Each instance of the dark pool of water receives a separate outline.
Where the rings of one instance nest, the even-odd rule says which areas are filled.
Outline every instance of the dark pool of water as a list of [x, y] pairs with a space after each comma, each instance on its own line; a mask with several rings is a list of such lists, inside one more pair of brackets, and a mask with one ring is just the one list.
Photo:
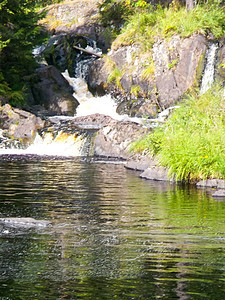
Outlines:
[[69, 160], [8, 159], [0, 159], [0, 217], [31, 217], [37, 219], [51, 221], [52, 226], [46, 229], [0, 228], [0, 299], [145, 299], [225, 299], [225, 202], [215, 200], [204, 190], [158, 182], [140, 180], [136, 173], [125, 169], [122, 164], [107, 164], [84, 162]]

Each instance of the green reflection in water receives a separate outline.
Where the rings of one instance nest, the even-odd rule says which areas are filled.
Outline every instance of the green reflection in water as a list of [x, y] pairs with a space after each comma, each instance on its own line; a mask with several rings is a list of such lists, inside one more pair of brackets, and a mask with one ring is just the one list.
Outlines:
[[26, 230], [11, 228], [9, 233], [3, 233], [6, 228], [2, 228], [0, 239], [1, 264], [0, 269], [0, 296], [12, 299], [202, 299], [222, 299], [225, 294], [224, 288], [225, 236], [225, 203], [214, 200], [203, 190], [157, 182], [140, 180], [135, 173], [125, 170], [122, 165], [96, 164], [69, 161], [25, 161], [1, 161], [0, 168], [1, 177], [0, 184], [1, 217], [31, 217], [50, 220], [53, 226], [43, 231]]

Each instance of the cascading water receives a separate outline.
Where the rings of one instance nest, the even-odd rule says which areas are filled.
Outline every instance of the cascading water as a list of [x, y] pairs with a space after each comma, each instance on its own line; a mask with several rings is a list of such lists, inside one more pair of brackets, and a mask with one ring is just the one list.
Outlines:
[[141, 119], [133, 117], [132, 118], [127, 115], [119, 115], [116, 111], [117, 107], [116, 103], [110, 94], [100, 97], [94, 97], [88, 90], [87, 84], [85, 82], [81, 77], [77, 78], [71, 78], [66, 70], [63, 75], [74, 89], [74, 97], [78, 100], [80, 104], [77, 109], [75, 117], [86, 116], [92, 114], [98, 113], [106, 115], [111, 117], [116, 120], [121, 121], [131, 121], [137, 123], [141, 123]]
[[[84, 54], [83, 51], [79, 51], [81, 52], [77, 54], [75, 67], [74, 72], [75, 77], [78, 78], [86, 78], [89, 66], [91, 65], [96, 58], [96, 57], [92, 55], [87, 55], [85, 58], [83, 54]], [[100, 56], [102, 53], [101, 49], [97, 48], [96, 43], [96, 42], [86, 37], [86, 39], [88, 42], [88, 44], [84, 50], [88, 51], [91, 53], [92, 53], [96, 54]], [[82, 46], [80, 45], [78, 44], [78, 46]]]
[[[78, 100], [80, 104], [77, 109], [75, 116], [73, 117], [60, 116], [50, 117], [51, 126], [37, 133], [31, 145], [27, 146], [22, 143], [2, 138], [0, 141], [0, 154], [16, 154], [21, 155], [25, 154], [38, 155], [62, 156], [67, 157], [74, 156], [93, 156], [93, 146], [97, 128], [87, 127], [78, 129], [69, 122], [77, 117], [81, 117], [97, 113], [112, 117], [114, 119], [120, 121], [130, 121], [141, 124], [142, 120], [138, 118], [131, 118], [126, 115], [120, 115], [116, 112], [117, 104], [109, 94], [102, 97], [94, 97], [89, 91], [85, 79], [89, 65], [97, 58], [93, 55], [88, 55], [85, 51], [99, 55], [101, 54], [101, 50], [97, 48], [94, 41], [88, 40], [87, 47], [76, 54], [76, 60], [74, 66], [74, 76], [76, 77], [71, 78], [66, 70], [63, 75], [74, 89], [74, 97]], [[41, 48], [34, 51], [34, 55], [38, 56], [43, 49]], [[76, 47], [82, 49], [80, 44], [76, 44]]]
[[215, 65], [217, 49], [218, 49], [218, 43], [211, 43], [206, 53], [206, 62], [205, 69], [203, 74], [201, 86], [200, 91], [201, 94], [204, 94], [211, 86], [214, 80]]
[[93, 147], [93, 141], [96, 133], [96, 129], [82, 130], [74, 129], [69, 132], [59, 126], [52, 129], [46, 129], [41, 132], [36, 134], [35, 138], [32, 144], [27, 147], [17, 141], [12, 142], [6, 139], [1, 142], [0, 155], [8, 154], [11, 155], [41, 155], [70, 157], [81, 156], [87, 156], [85, 157], [93, 156], [94, 152]]

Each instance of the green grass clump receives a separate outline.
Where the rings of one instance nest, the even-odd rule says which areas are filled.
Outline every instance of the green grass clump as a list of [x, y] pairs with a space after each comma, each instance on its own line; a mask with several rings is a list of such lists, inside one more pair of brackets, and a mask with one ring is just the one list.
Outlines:
[[138, 11], [132, 15], [119, 36], [114, 42], [114, 49], [122, 45], [127, 45], [135, 43], [140, 44], [145, 51], [150, 50], [156, 38], [165, 38], [170, 37], [175, 34], [178, 34], [183, 37], [191, 36], [194, 33], [199, 33], [206, 34], [210, 32], [217, 38], [222, 37], [225, 33], [225, 8], [215, 4], [211, 5], [203, 4], [205, 5], [197, 5], [193, 10], [188, 13], [184, 7], [175, 10], [174, 7], [167, 8], [163, 8], [159, 6], [156, 10], [149, 7], [140, 13]]
[[225, 178], [225, 113], [224, 90], [218, 86], [209, 90], [198, 98], [194, 95], [190, 96], [179, 108], [175, 110], [167, 122], [161, 127], [156, 128], [152, 133], [141, 140], [132, 144], [131, 151], [147, 151], [156, 156], [162, 165], [169, 168], [169, 175], [175, 174], [177, 180], [192, 181], [199, 179], [214, 178]]

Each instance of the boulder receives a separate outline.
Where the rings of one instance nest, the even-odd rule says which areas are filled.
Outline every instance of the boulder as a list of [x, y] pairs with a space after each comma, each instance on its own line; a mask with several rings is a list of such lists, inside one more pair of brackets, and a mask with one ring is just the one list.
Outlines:
[[208, 188], [206, 187], [212, 188], [225, 189], [225, 180], [221, 179], [208, 179], [200, 181], [196, 184], [198, 186], [196, 187], [201, 187], [206, 188], [204, 187]]
[[17, 139], [23, 142], [24, 143], [28, 143], [32, 142], [36, 134], [37, 130], [43, 128], [45, 124], [45, 121], [31, 113], [17, 108], [13, 108], [8, 104], [6, 104], [0, 108], [0, 127], [3, 131], [3, 135], [7, 137], [12, 137], [13, 139]]
[[169, 181], [173, 182], [175, 181], [174, 177], [169, 177], [168, 173], [168, 169], [164, 167], [160, 166], [151, 166], [153, 167], [148, 167], [141, 175], [140, 173], [140, 177], [146, 179], [160, 181]]
[[68, 82], [57, 69], [53, 66], [43, 66], [36, 70], [36, 74], [35, 81], [32, 85], [32, 90], [36, 105], [40, 105], [44, 107], [48, 111], [49, 115], [66, 115], [73, 116], [79, 103], [72, 95], [73, 91], [72, 87], [70, 86]]
[[33, 218], [25, 217], [27, 218], [11, 217], [13, 218], [8, 217], [6, 218], [0, 218], [0, 224], [6, 226], [4, 227], [22, 228], [26, 229], [35, 228], [44, 228], [49, 226], [52, 224], [48, 221], [44, 220], [37, 220]]
[[73, 125], [83, 128], [87, 128], [87, 127], [91, 128], [95, 128], [99, 129], [106, 125], [108, 123], [113, 120], [110, 116], [108, 116], [96, 113], [97, 114], [94, 114], [86, 116], [77, 117], [70, 121], [70, 126], [74, 126]]
[[141, 154], [139, 154], [137, 153], [128, 158], [127, 163], [126, 162], [125, 168], [133, 170], [140, 171], [144, 172], [147, 168], [151, 167], [155, 167], [159, 164], [158, 163], [153, 156], [152, 158], [150, 155], [148, 155], [143, 153]]
[[146, 129], [135, 123], [129, 122], [124, 122], [118, 121], [111, 119], [99, 130], [95, 140], [95, 146], [94, 151], [96, 156], [114, 157], [124, 159], [128, 158], [130, 154], [129, 149], [130, 144], [135, 140], [140, 137], [147, 133], [147, 129]]

